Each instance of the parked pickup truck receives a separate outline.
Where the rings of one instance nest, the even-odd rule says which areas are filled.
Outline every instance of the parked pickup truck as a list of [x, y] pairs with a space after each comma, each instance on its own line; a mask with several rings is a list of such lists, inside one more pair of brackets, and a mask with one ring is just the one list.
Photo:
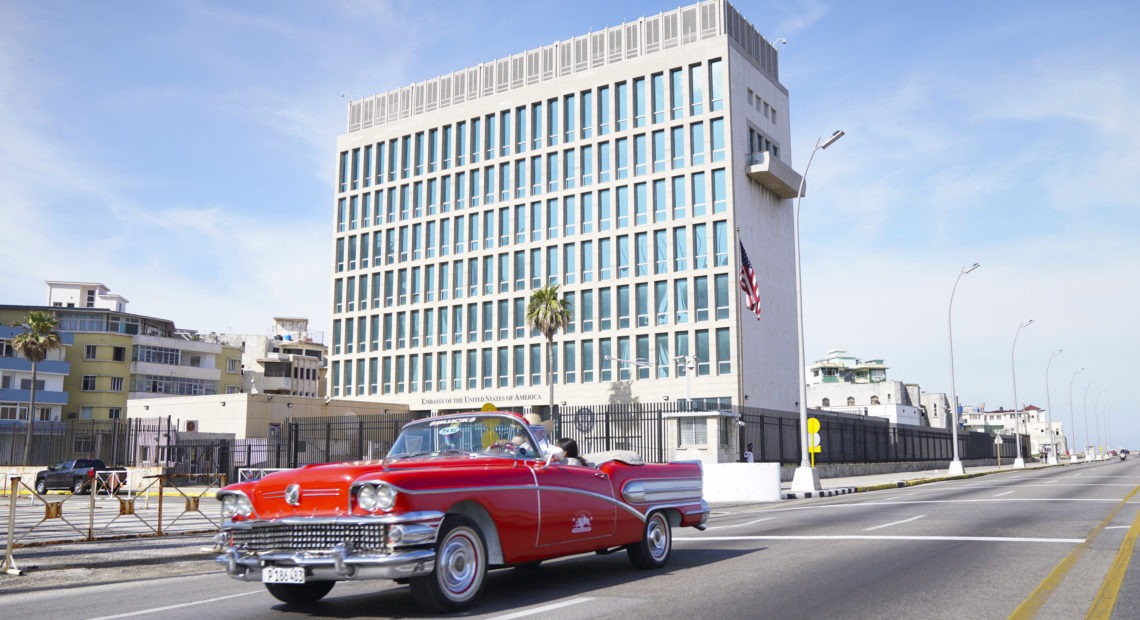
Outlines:
[[126, 469], [121, 467], [108, 467], [102, 460], [94, 459], [77, 459], [62, 462], [51, 466], [47, 469], [37, 472], [34, 486], [37, 493], [43, 494], [50, 490], [68, 490], [75, 494], [81, 494], [90, 491], [96, 479], [96, 472], [114, 471], [113, 476], [99, 480], [97, 490], [105, 489], [109, 484], [112, 489], [116, 490], [124, 485], [126, 481]]

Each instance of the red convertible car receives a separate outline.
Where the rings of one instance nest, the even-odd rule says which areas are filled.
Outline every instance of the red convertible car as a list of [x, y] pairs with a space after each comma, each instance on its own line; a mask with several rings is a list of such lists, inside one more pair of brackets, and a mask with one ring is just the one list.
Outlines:
[[273, 596], [287, 603], [312, 603], [324, 597], [338, 580], [392, 579], [409, 585], [416, 602], [429, 610], [452, 611], [467, 607], [481, 594], [487, 569], [516, 565], [532, 565], [548, 559], [582, 553], [608, 553], [625, 548], [634, 567], [649, 569], [664, 567], [671, 553], [671, 527], [704, 528], [710, 510], [702, 497], [702, 471], [699, 463], [642, 464], [632, 452], [586, 456], [586, 465], [568, 464], [561, 450], [547, 443], [541, 426], [529, 426], [521, 415], [505, 412], [480, 412], [427, 418], [407, 424], [384, 460], [311, 465], [228, 486], [219, 491], [224, 521], [220, 541], [225, 554], [217, 557], [232, 578], [262, 582]]

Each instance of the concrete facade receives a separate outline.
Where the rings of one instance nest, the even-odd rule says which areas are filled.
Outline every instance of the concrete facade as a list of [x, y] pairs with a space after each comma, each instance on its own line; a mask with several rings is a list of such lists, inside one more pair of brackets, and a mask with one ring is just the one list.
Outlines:
[[[334, 203], [333, 314], [328, 392], [332, 397], [401, 402], [416, 411], [447, 412], [490, 404], [527, 410], [549, 405], [545, 339], [525, 325], [525, 306], [533, 290], [554, 282], [571, 307], [572, 324], [555, 338], [554, 402], [595, 403], [688, 398], [705, 408], [743, 405], [795, 411], [797, 397], [795, 297], [792, 204], [799, 178], [791, 169], [788, 92], [778, 79], [778, 53], [727, 1], [710, 0], [515, 55], [349, 103], [347, 132], [337, 139], [337, 189]], [[762, 320], [746, 309], [738, 286], [741, 242], [752, 260], [761, 293]]]

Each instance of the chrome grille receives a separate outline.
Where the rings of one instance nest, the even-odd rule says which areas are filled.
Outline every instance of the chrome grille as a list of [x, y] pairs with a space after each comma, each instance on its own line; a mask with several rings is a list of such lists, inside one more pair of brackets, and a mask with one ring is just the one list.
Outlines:
[[382, 524], [320, 523], [303, 524], [283, 523], [244, 529], [235, 529], [230, 531], [233, 546], [246, 550], [257, 552], [281, 550], [308, 551], [328, 551], [338, 544], [346, 544], [354, 551], [385, 551], [386, 547], [387, 526]]

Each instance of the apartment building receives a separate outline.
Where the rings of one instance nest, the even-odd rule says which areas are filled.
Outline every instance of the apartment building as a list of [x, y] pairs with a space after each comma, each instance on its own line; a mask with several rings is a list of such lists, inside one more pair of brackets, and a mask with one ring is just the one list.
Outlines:
[[128, 399], [164, 395], [204, 395], [242, 392], [240, 348], [204, 341], [192, 332], [178, 331], [173, 321], [127, 313], [127, 299], [112, 293], [103, 283], [48, 281], [48, 304], [44, 306], [0, 305], [0, 323], [8, 324], [20, 320], [33, 310], [51, 311], [61, 320], [57, 329], [68, 344], [63, 351], [62, 390], [67, 396], [59, 405], [60, 419], [113, 419], [123, 417]]
[[[795, 411], [797, 395], [793, 203], [801, 178], [791, 167], [788, 90], [779, 82], [777, 49], [726, 1], [709, 0], [548, 45], [348, 103], [346, 133], [337, 138], [332, 317], [329, 395], [400, 402], [417, 411], [466, 411], [487, 404], [543, 412], [548, 404], [548, 370], [554, 371], [554, 404], [687, 400], [704, 409], [738, 404]], [[553, 368], [546, 368], [545, 338], [528, 327], [524, 315], [532, 291], [553, 282], [569, 305], [572, 322], [554, 338]], [[756, 274], [762, 311], [748, 309], [739, 287], [742, 245]]]

